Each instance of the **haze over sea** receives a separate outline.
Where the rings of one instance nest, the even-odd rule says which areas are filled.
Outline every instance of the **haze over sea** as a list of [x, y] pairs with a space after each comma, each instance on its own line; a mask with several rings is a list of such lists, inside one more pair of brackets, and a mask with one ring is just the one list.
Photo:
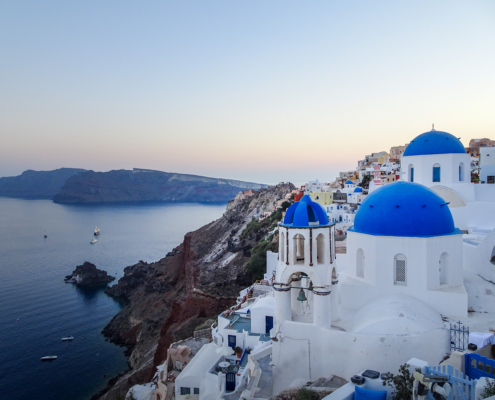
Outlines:
[[[27, 200], [0, 198], [0, 398], [9, 400], [44, 399], [65, 399], [78, 400], [87, 399], [106, 386], [108, 379], [128, 368], [123, 349], [106, 341], [100, 331], [121, 308], [120, 304], [105, 294], [102, 289], [81, 289], [71, 284], [65, 284], [63, 278], [85, 261], [89, 261], [118, 279], [126, 266], [135, 264], [140, 260], [151, 262], [159, 260], [181, 242], [185, 233], [196, 229], [220, 217], [225, 209], [225, 204], [201, 204], [197, 203], [126, 205], [59, 205], [47, 200]], [[94, 246], [90, 244], [96, 224], [102, 232]], [[57, 361], [41, 362], [40, 357], [57, 354]], [[61, 342], [61, 338], [71, 335], [76, 339], [71, 342]], [[42, 238], [45, 229], [49, 238]]]

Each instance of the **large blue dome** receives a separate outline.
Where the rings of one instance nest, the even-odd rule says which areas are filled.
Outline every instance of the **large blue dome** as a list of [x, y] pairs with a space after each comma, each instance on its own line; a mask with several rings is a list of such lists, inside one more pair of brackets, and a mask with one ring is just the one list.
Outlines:
[[356, 232], [374, 235], [412, 237], [437, 236], [461, 233], [455, 227], [452, 215], [445, 201], [431, 190], [420, 184], [400, 181], [388, 184], [374, 191], [366, 197], [355, 216], [354, 226], [350, 230]]
[[418, 136], [410, 142], [403, 154], [403, 156], [429, 155], [436, 154], [466, 153], [464, 146], [459, 139], [449, 133], [441, 131], [431, 130], [433, 131], [426, 132]]
[[304, 195], [299, 202], [292, 204], [287, 210], [282, 226], [295, 227], [316, 227], [330, 224], [328, 218], [323, 208], [317, 203], [311, 200], [310, 195]]

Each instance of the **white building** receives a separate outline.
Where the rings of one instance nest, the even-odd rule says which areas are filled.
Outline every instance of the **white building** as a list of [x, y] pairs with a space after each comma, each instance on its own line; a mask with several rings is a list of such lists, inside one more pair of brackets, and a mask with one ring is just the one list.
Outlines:
[[480, 166], [480, 181], [484, 182], [487, 184], [495, 184], [495, 147], [480, 147], [479, 168]]
[[474, 194], [474, 187], [471, 183], [470, 169], [471, 161], [470, 155], [466, 153], [464, 146], [459, 139], [447, 132], [437, 131], [433, 129], [418, 136], [410, 142], [401, 159], [403, 175], [403, 179], [408, 182], [417, 182], [430, 188], [440, 186], [453, 190], [462, 196], [465, 201], [472, 201], [475, 199]]
[[314, 180], [316, 181], [310, 181], [305, 184], [305, 188], [304, 191], [305, 193], [309, 193], [322, 192], [322, 187], [325, 186], [325, 183], [322, 183], [318, 181], [318, 179]]
[[[490, 263], [492, 251], [495, 255], [495, 235], [491, 234], [495, 227], [495, 185], [484, 183], [475, 184], [471, 182], [471, 156], [466, 153], [461, 141], [449, 133], [433, 130], [417, 136], [408, 146], [401, 160], [404, 181], [421, 183], [430, 188], [447, 202], [452, 214], [456, 226], [469, 234], [464, 236], [465, 268], [480, 274], [486, 279], [495, 280], [495, 273]], [[485, 157], [481, 156], [481, 165], [485, 162], [485, 167], [481, 166], [481, 181], [487, 182], [489, 177], [495, 176], [495, 161], [490, 161], [495, 155], [495, 151], [490, 148], [479, 148]]]
[[[186, 366], [175, 380], [175, 399], [183, 399], [188, 398], [194, 400], [217, 400], [245, 383], [247, 378], [247, 371], [248, 353], [264, 347], [271, 341], [269, 333], [273, 326], [274, 316], [274, 300], [271, 286], [254, 285], [241, 292], [241, 305], [225, 312], [218, 316], [218, 324], [212, 331], [213, 342], [204, 345]], [[257, 292], [262, 295], [248, 300], [248, 293]], [[237, 346], [243, 351], [240, 358], [233, 352]]]
[[363, 192], [363, 189], [360, 187], [354, 187], [356, 188], [352, 192], [348, 194], [348, 201], [346, 201], [350, 204], [359, 204], [363, 201], [366, 196]]

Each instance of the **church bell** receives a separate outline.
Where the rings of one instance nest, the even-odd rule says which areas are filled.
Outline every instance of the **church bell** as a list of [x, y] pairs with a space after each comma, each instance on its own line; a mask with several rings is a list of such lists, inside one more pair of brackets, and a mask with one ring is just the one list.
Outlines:
[[298, 294], [297, 300], [302, 302], [303, 301], [307, 301], [307, 299], [304, 293], [304, 290], [302, 289], [300, 289], [299, 296]]

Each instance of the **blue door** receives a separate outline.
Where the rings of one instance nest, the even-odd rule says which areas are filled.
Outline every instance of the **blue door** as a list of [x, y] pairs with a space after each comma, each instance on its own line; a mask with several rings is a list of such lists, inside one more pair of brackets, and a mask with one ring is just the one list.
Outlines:
[[235, 390], [236, 377], [236, 373], [234, 372], [227, 372], [226, 375], [226, 392], [231, 392]]
[[269, 334], [270, 331], [273, 327], [273, 317], [271, 316], [266, 316], [266, 334]]
[[232, 348], [233, 350], [236, 346], [236, 336], [234, 335], [229, 335], [228, 338], [228, 346]]

